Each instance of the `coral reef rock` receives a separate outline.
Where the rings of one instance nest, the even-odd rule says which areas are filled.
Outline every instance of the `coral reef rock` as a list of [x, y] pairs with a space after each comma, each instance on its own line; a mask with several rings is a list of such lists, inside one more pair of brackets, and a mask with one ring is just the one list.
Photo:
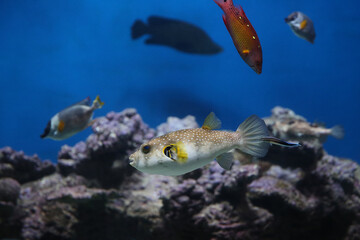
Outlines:
[[155, 131], [144, 124], [140, 116], [135, 109], [127, 109], [120, 113], [110, 112], [105, 117], [99, 118], [95, 122], [92, 127], [94, 133], [89, 136], [85, 142], [80, 142], [73, 147], [70, 147], [66, 145], [62, 147], [58, 155], [58, 165], [60, 172], [64, 175], [71, 173], [75, 173], [91, 179], [98, 180], [103, 187], [110, 187], [115, 186], [134, 170], [128, 163], [128, 156], [140, 145], [144, 142], [149, 140], [155, 136]]
[[9, 147], [4, 148], [0, 149], [0, 178], [9, 177], [17, 180], [20, 184], [39, 179], [45, 176], [55, 172], [55, 168], [54, 164], [47, 160], [42, 162], [36, 154], [30, 157], [25, 155], [22, 151], [18, 152]]
[[10, 228], [17, 224], [12, 223], [11, 218], [12, 215], [15, 215], [14, 212], [16, 208], [17, 199], [18, 199], [20, 192], [21, 187], [19, 183], [15, 180], [11, 178], [1, 178], [0, 181], [0, 233], [6, 229], [6, 228]]
[[[253, 240], [290, 239], [294, 240], [307, 239], [340, 239], [351, 240], [360, 239], [360, 169], [358, 164], [351, 160], [331, 156], [323, 149], [322, 142], [312, 139], [302, 139], [303, 148], [285, 148], [271, 145], [268, 155], [259, 162], [254, 162], [245, 155], [234, 151], [235, 160], [230, 170], [224, 170], [215, 161], [204, 167], [179, 177], [173, 177], [143, 174], [128, 165], [128, 156], [144, 142], [155, 136], [183, 128], [190, 128], [198, 126], [193, 117], [189, 116], [183, 119], [170, 118], [155, 131], [144, 124], [139, 114], [133, 109], [127, 109], [120, 113], [111, 112], [96, 121], [93, 126], [93, 132], [85, 142], [81, 142], [72, 147], [64, 145], [60, 151], [57, 167], [45, 161], [41, 162], [36, 156], [28, 157], [21, 152], [16, 152], [9, 148], [0, 149], [0, 239], [53, 240], [71, 240], [156, 239], [192, 240], [225, 239]], [[306, 120], [289, 109], [277, 107], [266, 121], [271, 132], [277, 136], [291, 121], [301, 121], [312, 127]], [[293, 135], [283, 134], [284, 140], [294, 141]]]

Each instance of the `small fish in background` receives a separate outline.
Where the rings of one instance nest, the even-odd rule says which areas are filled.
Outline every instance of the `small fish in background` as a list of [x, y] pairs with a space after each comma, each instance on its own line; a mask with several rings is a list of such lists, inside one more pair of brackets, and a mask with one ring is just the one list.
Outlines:
[[300, 144], [289, 143], [273, 137], [269, 136], [267, 127], [262, 119], [254, 115], [251, 116], [242, 123], [235, 132], [225, 131], [218, 131], [212, 130], [220, 128], [221, 123], [214, 113], [210, 113], [201, 128], [187, 129], [172, 132], [159, 137], [155, 138], [144, 144], [134, 153], [129, 157], [130, 161], [130, 165], [143, 172], [151, 174], [156, 174], [168, 176], [174, 176], [184, 174], [204, 166], [209, 163], [215, 158], [220, 166], [228, 171], [231, 168], [233, 157], [232, 149], [237, 149], [254, 157], [264, 157], [267, 153], [270, 143], [290, 147], [296, 147]]
[[310, 42], [310, 43], [314, 43], [315, 38], [316, 36], [314, 26], [312, 20], [302, 12], [297, 11], [292, 13], [286, 18], [285, 17], [285, 22], [289, 25], [292, 30], [297, 36], [306, 40]]
[[77, 103], [66, 108], [58, 113], [54, 115], [48, 123], [43, 134], [39, 137], [44, 138], [50, 138], [54, 140], [64, 140], [85, 129], [92, 123], [93, 111], [102, 107], [104, 104], [100, 99], [98, 95], [92, 105], [89, 97]]
[[331, 128], [326, 128], [324, 123], [314, 122], [315, 123], [310, 123], [302, 116], [296, 114], [293, 110], [278, 106], [272, 109], [272, 116], [265, 119], [265, 121], [268, 127], [276, 137], [283, 139], [294, 141], [305, 141], [313, 143], [318, 143], [322, 144], [326, 141], [328, 136], [332, 136], [338, 139], [342, 139], [345, 135], [343, 127], [339, 125], [337, 125]]
[[218, 45], [209, 37], [207, 33], [195, 25], [178, 20], [155, 16], [149, 16], [147, 24], [140, 20], [135, 21], [131, 29], [131, 33], [132, 39], [137, 39], [146, 34], [151, 36], [145, 40], [145, 44], [162, 45], [171, 47], [182, 52], [196, 54], [216, 54], [221, 52], [222, 48]]
[[241, 6], [235, 8], [232, 0], [214, 0], [220, 7], [224, 11], [223, 20], [232, 38], [234, 44], [238, 52], [244, 61], [259, 75], [262, 71], [262, 65], [263, 61], [262, 56], [262, 50], [259, 39], [255, 30], [246, 16], [244, 11]]
[[293, 139], [304, 140], [313, 140], [317, 139], [322, 143], [326, 141], [328, 136], [331, 136], [337, 139], [343, 139], [345, 134], [344, 131], [343, 127], [339, 125], [336, 125], [331, 128], [326, 128], [322, 123], [321, 125], [316, 123], [308, 124], [310, 123], [299, 121], [294, 121], [287, 123], [290, 125], [284, 129], [289, 135], [293, 136], [292, 140]]

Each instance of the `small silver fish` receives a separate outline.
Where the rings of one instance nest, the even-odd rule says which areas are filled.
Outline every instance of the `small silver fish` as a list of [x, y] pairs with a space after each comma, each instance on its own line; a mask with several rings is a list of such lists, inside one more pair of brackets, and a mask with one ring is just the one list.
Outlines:
[[306, 40], [312, 43], [314, 43], [314, 41], [316, 36], [315, 32], [314, 25], [311, 19], [303, 13], [298, 11], [291, 13], [286, 19], [285, 17], [285, 22], [289, 25], [292, 30], [297, 36]]
[[201, 167], [209, 163], [215, 158], [220, 166], [228, 170], [232, 167], [233, 154], [229, 151], [237, 149], [254, 157], [262, 157], [266, 155], [269, 147], [269, 143], [292, 147], [300, 145], [285, 142], [281, 140], [269, 136], [267, 128], [263, 120], [254, 115], [251, 116], [242, 123], [235, 132], [212, 130], [220, 128], [221, 123], [214, 113], [210, 113], [201, 128], [178, 130], [153, 139], [143, 145], [134, 153], [130, 157], [130, 165], [143, 172], [151, 174], [156, 174], [168, 176], [172, 176], [181, 175]]
[[104, 104], [100, 99], [98, 95], [91, 106], [90, 105], [91, 102], [89, 97], [75, 104], [70, 106], [65, 109], [54, 115], [48, 123], [43, 134], [39, 137], [44, 138], [50, 138], [54, 140], [64, 140], [85, 129], [92, 123], [93, 111], [102, 107]]

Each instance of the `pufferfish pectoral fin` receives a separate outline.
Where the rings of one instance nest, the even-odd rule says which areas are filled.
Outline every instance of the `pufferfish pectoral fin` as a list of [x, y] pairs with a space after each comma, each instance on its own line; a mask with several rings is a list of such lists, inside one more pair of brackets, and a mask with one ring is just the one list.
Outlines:
[[180, 141], [175, 144], [172, 144], [172, 146], [170, 150], [171, 152], [172, 159], [182, 164], [187, 162], [188, 158], [188, 155], [186, 151], [185, 144], [182, 142]]
[[231, 168], [231, 167], [233, 160], [233, 154], [231, 152], [228, 152], [224, 153], [216, 157], [216, 159], [219, 165], [226, 170], [230, 170]]
[[203, 123], [202, 128], [205, 129], [210, 130], [217, 129], [221, 128], [221, 122], [212, 111], [206, 118]]

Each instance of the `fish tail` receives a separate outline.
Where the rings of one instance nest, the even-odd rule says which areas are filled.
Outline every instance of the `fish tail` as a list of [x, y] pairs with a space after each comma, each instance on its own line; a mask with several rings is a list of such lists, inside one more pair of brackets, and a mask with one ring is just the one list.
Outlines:
[[148, 28], [144, 22], [140, 20], [136, 20], [132, 26], [131, 31], [131, 33], [132, 39], [136, 39], [141, 37], [142, 36], [147, 33]]
[[267, 153], [269, 146], [269, 142], [262, 140], [268, 136], [268, 130], [266, 125], [264, 121], [256, 115], [252, 115], [243, 122], [238, 128], [236, 132], [239, 133], [239, 142], [237, 148], [243, 152], [251, 155], [254, 157], [264, 157]]
[[97, 109], [102, 108], [102, 107], [104, 104], [105, 103], [101, 101], [99, 96], [99, 94], [93, 102], [92, 107], [93, 109]]
[[339, 139], [343, 139], [344, 137], [345, 131], [344, 133], [344, 129], [341, 125], [337, 125], [331, 128], [331, 135], [336, 138]]

